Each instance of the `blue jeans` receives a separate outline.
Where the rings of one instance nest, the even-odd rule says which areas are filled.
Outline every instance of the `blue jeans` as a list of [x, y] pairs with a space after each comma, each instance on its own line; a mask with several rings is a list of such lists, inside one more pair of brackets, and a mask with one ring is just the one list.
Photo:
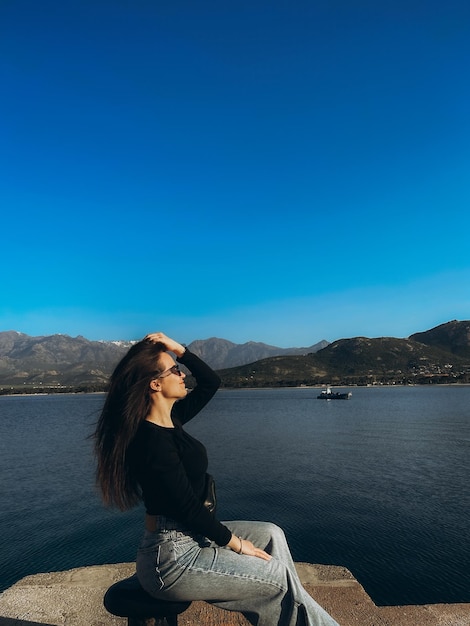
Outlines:
[[202, 536], [193, 534], [174, 521], [160, 516], [156, 532], [145, 531], [137, 556], [136, 566], [138, 579], [145, 590], [155, 598], [177, 601], [193, 601], [202, 600], [227, 610], [240, 611], [254, 626], [338, 626], [337, 622], [323, 609], [314, 600], [303, 588], [298, 577], [283, 531], [272, 523], [242, 521], [224, 522], [233, 534], [252, 541], [255, 546], [262, 548], [273, 557], [270, 561], [246, 555], [240, 555], [227, 548], [219, 547]]

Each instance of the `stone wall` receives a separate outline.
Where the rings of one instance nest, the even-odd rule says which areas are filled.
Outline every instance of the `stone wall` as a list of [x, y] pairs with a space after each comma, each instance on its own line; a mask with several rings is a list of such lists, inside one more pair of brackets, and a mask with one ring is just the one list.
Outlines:
[[[40, 574], [26, 577], [0, 595], [0, 626], [35, 626], [39, 625], [62, 626], [125, 626], [127, 620], [109, 615], [103, 607], [103, 596], [107, 588], [116, 581], [132, 575], [136, 566], [132, 563], [79, 568], [63, 572]], [[470, 626], [470, 604], [438, 605], [392, 607], [377, 607], [347, 569], [340, 567], [300, 563], [296, 565], [305, 588], [342, 626]], [[250, 626], [242, 615], [221, 610], [201, 602], [194, 602], [179, 619], [179, 626]]]

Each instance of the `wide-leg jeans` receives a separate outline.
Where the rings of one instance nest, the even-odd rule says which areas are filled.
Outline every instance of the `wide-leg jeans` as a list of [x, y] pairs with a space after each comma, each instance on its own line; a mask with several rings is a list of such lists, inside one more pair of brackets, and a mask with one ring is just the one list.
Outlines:
[[337, 622], [304, 590], [297, 574], [283, 530], [271, 523], [244, 521], [223, 522], [233, 534], [249, 540], [272, 556], [270, 561], [237, 553], [227, 548], [220, 547], [201, 536], [192, 534], [172, 520], [159, 517], [157, 532], [145, 531], [137, 556], [137, 576], [143, 588], [154, 597], [171, 601], [193, 601], [202, 600], [227, 610], [239, 611], [255, 626], [338, 626]]

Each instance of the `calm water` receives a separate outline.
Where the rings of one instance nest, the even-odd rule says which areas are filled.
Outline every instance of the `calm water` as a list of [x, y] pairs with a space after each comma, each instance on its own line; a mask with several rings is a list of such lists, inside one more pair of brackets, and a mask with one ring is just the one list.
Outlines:
[[[470, 602], [470, 492], [468, 472], [470, 453], [470, 387], [464, 387], [356, 388], [350, 401], [316, 401], [317, 389], [223, 390], [188, 429], [206, 443], [218, 485], [220, 517], [273, 520], [285, 529], [295, 560], [342, 565], [351, 570], [377, 604], [416, 604], [442, 602]], [[103, 395], [70, 395], [64, 396], [0, 397], [0, 590], [26, 575], [87, 565], [133, 560], [141, 532], [142, 509], [123, 514], [104, 510], [95, 491], [91, 445], [87, 439], [103, 401]]]

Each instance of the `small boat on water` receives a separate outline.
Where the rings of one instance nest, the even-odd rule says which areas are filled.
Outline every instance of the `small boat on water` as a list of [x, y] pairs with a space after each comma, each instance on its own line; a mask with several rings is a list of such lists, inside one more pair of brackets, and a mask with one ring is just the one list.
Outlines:
[[317, 397], [317, 399], [334, 400], [334, 399], [341, 400], [346, 400], [351, 398], [352, 394], [351, 392], [332, 392], [331, 388], [327, 387], [326, 389], [321, 391], [321, 392]]

